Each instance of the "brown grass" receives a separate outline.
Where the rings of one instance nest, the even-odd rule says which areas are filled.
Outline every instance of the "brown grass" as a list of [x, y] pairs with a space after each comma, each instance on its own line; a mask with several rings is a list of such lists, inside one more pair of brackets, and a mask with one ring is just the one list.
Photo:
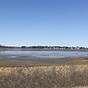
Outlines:
[[48, 66], [41, 66], [25, 67], [0, 67], [0, 88], [72, 88], [76, 87], [77, 88], [79, 86], [88, 86], [88, 66], [87, 64], [85, 65], [60, 65], [54, 66], [56, 65]]

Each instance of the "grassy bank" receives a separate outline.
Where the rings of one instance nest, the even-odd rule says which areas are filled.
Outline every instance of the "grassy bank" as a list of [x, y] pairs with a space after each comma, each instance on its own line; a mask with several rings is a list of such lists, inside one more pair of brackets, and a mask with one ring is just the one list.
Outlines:
[[[26, 59], [18, 60], [14, 60], [8, 59], [0, 60], [0, 88], [83, 88], [79, 86], [81, 86], [88, 86], [88, 59], [86, 58], [75, 58], [71, 59], [73, 58], [53, 59], [52, 57], [52, 59], [33, 60], [29, 59], [31, 60], [24, 60]], [[88, 87], [85, 87], [87, 88], [88, 88]]]
[[77, 86], [88, 86], [88, 66], [87, 64], [85, 65], [64, 65], [52, 66], [54, 65], [50, 66], [42, 66], [20, 67], [0, 67], [0, 88], [71, 88], [75, 87], [77, 88]]

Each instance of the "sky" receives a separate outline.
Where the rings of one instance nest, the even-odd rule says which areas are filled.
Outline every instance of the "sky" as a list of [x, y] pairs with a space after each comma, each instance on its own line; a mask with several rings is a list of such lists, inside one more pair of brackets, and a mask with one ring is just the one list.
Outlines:
[[79, 46], [88, 47], [88, 0], [0, 0], [0, 44], [5, 45], [14, 45], [18, 46], [25, 45], [29, 46], [36, 45], [48, 45], [73, 46]]

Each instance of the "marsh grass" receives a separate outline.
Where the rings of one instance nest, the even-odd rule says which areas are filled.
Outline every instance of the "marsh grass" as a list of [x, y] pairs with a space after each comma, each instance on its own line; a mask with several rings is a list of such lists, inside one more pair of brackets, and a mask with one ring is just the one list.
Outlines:
[[63, 66], [43, 66], [27, 67], [0, 67], [0, 88], [72, 88], [78, 86], [88, 86], [88, 65], [63, 65], [65, 66], [61, 65]]

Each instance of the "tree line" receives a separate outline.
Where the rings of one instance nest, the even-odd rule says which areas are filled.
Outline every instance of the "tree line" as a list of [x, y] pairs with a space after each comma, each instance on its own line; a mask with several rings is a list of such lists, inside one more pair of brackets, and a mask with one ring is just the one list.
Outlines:
[[86, 49], [87, 51], [88, 48], [86, 47], [80, 47], [76, 46], [78, 47], [74, 47], [62, 46], [23, 46], [19, 47], [15, 46], [6, 46], [0, 45], [0, 48], [23, 48], [21, 49], [25, 48], [36, 49], [55, 49], [59, 50], [57, 49], [64, 50], [85, 50]]

